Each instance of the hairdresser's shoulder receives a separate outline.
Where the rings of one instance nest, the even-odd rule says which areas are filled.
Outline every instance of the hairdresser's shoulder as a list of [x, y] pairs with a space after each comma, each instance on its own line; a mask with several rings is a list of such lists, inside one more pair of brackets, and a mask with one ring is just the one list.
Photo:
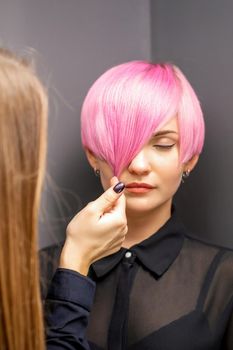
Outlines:
[[59, 264], [59, 260], [62, 248], [64, 244], [64, 242], [60, 242], [53, 245], [43, 248], [39, 251], [40, 273], [40, 277], [41, 291], [42, 299], [45, 299], [49, 285], [50, 285], [52, 278]]

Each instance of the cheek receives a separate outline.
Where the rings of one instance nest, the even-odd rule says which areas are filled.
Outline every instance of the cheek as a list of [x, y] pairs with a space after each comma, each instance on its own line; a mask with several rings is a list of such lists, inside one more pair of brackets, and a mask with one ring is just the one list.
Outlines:
[[181, 183], [182, 176], [182, 172], [180, 167], [178, 166], [172, 166], [174, 167], [170, 167], [169, 170], [170, 175], [167, 175], [166, 179], [165, 181], [167, 185], [167, 190], [171, 193], [172, 197], [177, 191]]
[[157, 159], [157, 164], [161, 177], [165, 182], [166, 180], [166, 184], [170, 184], [176, 187], [178, 187], [180, 183], [183, 169], [182, 163], [181, 165], [179, 161], [178, 154], [174, 153], [163, 157], [162, 156]]

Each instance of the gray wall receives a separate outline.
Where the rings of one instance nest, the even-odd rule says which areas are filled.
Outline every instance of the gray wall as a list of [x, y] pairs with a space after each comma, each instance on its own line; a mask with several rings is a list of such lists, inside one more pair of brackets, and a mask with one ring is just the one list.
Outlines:
[[154, 60], [166, 60], [174, 62], [184, 71], [196, 90], [201, 101], [206, 122], [206, 138], [205, 147], [197, 168], [182, 187], [177, 196], [177, 205], [181, 212], [185, 222], [193, 231], [196, 235], [217, 243], [233, 247], [233, 188], [232, 184], [233, 174], [233, 0], [197, 0], [193, 1], [181, 0], [151, 0], [152, 56]]
[[178, 208], [185, 222], [196, 235], [214, 242], [233, 247], [233, 241], [231, 213], [233, 206], [231, 178], [233, 174], [232, 157], [233, 140], [232, 136], [233, 126], [232, 66], [233, 58], [233, 23], [232, 19], [233, 5], [232, 0], [171, 0], [65, 0], [0, 0], [0, 43], [18, 51], [30, 51], [37, 62], [39, 73], [48, 88], [50, 99], [48, 163], [45, 189], [43, 195], [40, 229], [40, 247], [46, 246], [62, 239], [67, 222], [81, 207], [101, 193], [101, 187], [85, 160], [80, 141], [79, 130], [79, 114], [82, 101], [92, 82], [109, 67], [128, 60], [137, 59], [170, 60], [177, 64], [184, 71], [199, 95], [205, 115], [207, 129], [205, 148], [198, 166], [179, 191], [176, 200]]
[[64, 234], [67, 221], [86, 203], [97, 196], [101, 190], [97, 180], [88, 165], [84, 157], [80, 142], [79, 129], [79, 116], [81, 104], [88, 89], [95, 79], [109, 67], [133, 59], [150, 59], [150, 5], [149, 0], [50, 0], [0, 0], [0, 43], [22, 52], [26, 48], [34, 48], [25, 51], [31, 51], [36, 59], [40, 75], [48, 88], [50, 99], [48, 164], [46, 184], [42, 204], [42, 212], [40, 226], [40, 246], [43, 247], [61, 239]]

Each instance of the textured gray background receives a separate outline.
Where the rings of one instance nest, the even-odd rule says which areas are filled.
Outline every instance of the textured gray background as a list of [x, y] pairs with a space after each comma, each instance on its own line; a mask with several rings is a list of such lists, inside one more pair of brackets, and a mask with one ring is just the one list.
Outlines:
[[119, 0], [115, 1], [103, 0], [0, 0], [0, 40], [2, 45], [7, 45], [11, 48], [20, 52], [31, 51], [36, 60], [40, 75], [48, 89], [50, 98], [48, 162], [46, 184], [42, 204], [42, 212], [40, 226], [40, 247], [46, 246], [61, 239], [64, 235], [66, 223], [84, 204], [96, 197], [101, 190], [97, 180], [86, 161], [81, 146], [79, 133], [79, 117], [81, 104], [88, 89], [95, 79], [108, 68], [114, 65], [137, 58], [142, 59], [150, 59], [150, 5], [149, 0]]
[[220, 244], [233, 247], [233, 188], [232, 184], [233, 176], [233, 0], [197, 0], [193, 1], [181, 0], [170, 1], [166, 0], [151, 1], [152, 35], [152, 57], [156, 60], [167, 60], [175, 62], [186, 74], [197, 92], [203, 107], [206, 124], [206, 138], [204, 150], [198, 166], [177, 194], [177, 202], [183, 218], [187, 226], [191, 228], [196, 235]]
[[40, 75], [48, 90], [50, 99], [48, 164], [40, 224], [40, 246], [44, 247], [62, 239], [68, 219], [85, 204], [96, 197], [102, 190], [85, 160], [80, 141], [79, 130], [79, 118], [81, 103], [89, 87], [96, 78], [109, 67], [128, 60], [139, 59], [168, 60], [180, 66], [194, 86], [200, 98], [205, 115], [207, 130], [205, 148], [197, 168], [182, 187], [175, 200], [185, 222], [196, 235], [213, 242], [233, 247], [232, 218], [233, 201], [231, 184], [233, 168], [232, 152], [233, 144], [233, 93], [232, 74], [233, 60], [233, 2], [225, 0], [197, 0], [193, 1], [181, 0], [65, 0], [0, 0], [0, 43], [20, 52], [29, 52], [34, 57]]

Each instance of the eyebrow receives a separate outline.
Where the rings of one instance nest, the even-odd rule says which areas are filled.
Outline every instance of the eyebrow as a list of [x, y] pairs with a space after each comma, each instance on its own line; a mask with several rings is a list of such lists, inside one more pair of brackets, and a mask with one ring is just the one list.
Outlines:
[[173, 130], [164, 130], [160, 131], [152, 135], [152, 137], [155, 137], [164, 135], [172, 133], [178, 135], [178, 133]]

